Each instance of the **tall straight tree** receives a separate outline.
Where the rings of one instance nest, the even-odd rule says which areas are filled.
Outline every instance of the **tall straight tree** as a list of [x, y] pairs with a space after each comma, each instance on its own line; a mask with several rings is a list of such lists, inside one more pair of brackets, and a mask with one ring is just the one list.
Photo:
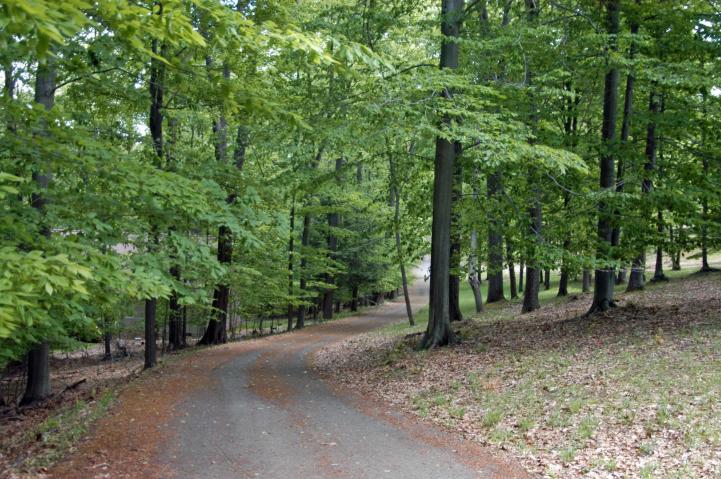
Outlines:
[[[623, 116], [620, 141], [621, 151], [617, 164], [616, 192], [621, 193], [624, 191], [625, 161], [624, 157], [630, 150], [628, 145], [631, 129], [631, 122], [633, 114], [633, 100], [635, 80], [635, 72], [632, 65], [628, 75], [627, 74], [624, 101]], [[636, 36], [638, 35], [639, 27], [638, 21], [634, 18], [630, 23], [631, 41], [629, 49], [628, 58], [630, 62], [634, 62], [637, 47]], [[613, 231], [612, 242], [612, 247], [619, 247], [621, 238], [621, 222], [620, 213], [617, 209], [615, 213], [616, 221]], [[618, 276], [616, 279], [616, 284], [622, 284], [626, 282], [626, 272], [625, 267], [620, 269]]]
[[[600, 191], [605, 195], [612, 191], [615, 185], [614, 158], [618, 99], [619, 73], [617, 66], [612, 63], [612, 55], [618, 51], [618, 37], [620, 21], [620, 0], [604, 0], [606, 11], [606, 24], [608, 39], [607, 72], [605, 76], [604, 86], [602, 132], [602, 152], [600, 160]], [[594, 297], [589, 313], [605, 311], [614, 305], [614, 271], [610, 264], [613, 235], [612, 212], [608, 199], [602, 198], [598, 206], [598, 235], [597, 260], [601, 263], [595, 268], [594, 285]]]
[[498, 197], [502, 191], [502, 180], [500, 172], [494, 171], [487, 176], [487, 196], [490, 204], [494, 205], [488, 225], [488, 267], [487, 278], [488, 282], [486, 303], [492, 303], [504, 300], [503, 269], [503, 240], [499, 216], [500, 209], [497, 205]]
[[[162, 164], [163, 156], [163, 109], [165, 81], [165, 64], [155, 57], [151, 59], [149, 88], [150, 98], [149, 127], [153, 148], [159, 163]], [[156, 331], [157, 297], [152, 297], [145, 300], [145, 345], [144, 368], [151, 368], [155, 366], [157, 361], [156, 342]], [[157, 231], [154, 225], [151, 225], [151, 237], [148, 241], [152, 249], [157, 240]], [[162, 54], [158, 47], [158, 40], [154, 39], [152, 43], [152, 50], [154, 54]], [[161, 3], [157, 15], [162, 15], [163, 9]]]
[[[217, 316], [210, 319], [199, 344], [221, 344], [227, 342], [227, 324], [230, 301], [230, 287], [225, 279], [214, 288], [213, 303]], [[214, 143], [214, 151], [216, 162], [223, 163], [227, 162], [227, 131], [228, 127], [226, 117], [222, 111], [213, 123]], [[230, 228], [226, 225], [221, 225], [218, 230], [218, 243], [217, 258], [219, 263], [229, 266], [232, 262], [233, 250], [233, 237]], [[245, 139], [239, 128], [236, 145], [235, 164], [238, 169], [242, 169], [246, 147]], [[223, 67], [223, 79], [227, 81], [230, 77], [230, 70], [225, 63]], [[209, 70], [213, 65], [212, 59], [209, 55], [206, 59], [206, 66]], [[226, 199], [229, 204], [235, 202], [235, 195], [231, 193]]]
[[[528, 182], [531, 186], [531, 203], [528, 210], [529, 214], [528, 232], [534, 243], [530, 249], [534, 253], [526, 258], [526, 281], [522, 309], [523, 314], [540, 308], [539, 293], [541, 278], [541, 269], [536, 257], [536, 248], [541, 247], [542, 216], [541, 193], [536, 167], [532, 165], [529, 169]], [[525, 73], [525, 83], [530, 93], [530, 125], [535, 135], [539, 121], [535, 96], [532, 90], [533, 71], [528, 61]], [[536, 25], [540, 8], [539, 0], [525, 0], [526, 14], [529, 24]], [[530, 143], [534, 143], [536, 139], [530, 138]]]
[[[454, 166], [458, 151], [455, 142], [439, 135], [436, 140], [436, 148], [434, 164], [434, 179], [432, 229], [430, 293], [428, 326], [419, 346], [423, 348], [431, 348], [446, 345], [455, 341], [450, 325], [449, 302], [450, 236]], [[443, 37], [441, 49], [440, 68], [453, 70], [458, 68], [459, 58], [459, 45], [456, 39], [459, 37], [465, 0], [441, 0], [441, 29]], [[446, 114], [442, 120], [442, 124], [447, 127], [451, 127], [451, 118]], [[450, 100], [453, 92], [448, 88], [444, 88], [444, 96]]]
[[[451, 321], [462, 321], [463, 318], [460, 306], [460, 272], [461, 248], [461, 240], [460, 217], [459, 204], [462, 198], [463, 169], [460, 158], [456, 158], [454, 168], [452, 202], [451, 233], [450, 260], [449, 291], [449, 312]], [[457, 153], [460, 154], [461, 143], [456, 142]]]
[[[51, 387], [49, 373], [49, 342], [45, 340], [32, 346], [27, 355], [27, 374], [26, 389], [20, 405], [27, 405], [43, 399], [49, 396], [51, 392]], [[34, 101], [43, 106], [46, 111], [50, 111], [53, 107], [55, 102], [56, 80], [57, 75], [56, 60], [51, 56], [46, 59], [39, 61], [36, 73], [35, 84]], [[45, 192], [49, 186], [51, 178], [51, 173], [46, 165], [39, 165], [33, 173], [33, 179], [37, 188], [37, 192], [33, 194], [31, 200], [32, 205], [40, 214], [41, 220], [39, 231], [46, 239], [50, 238], [51, 228], [47, 221], [45, 214], [47, 199]], [[48, 134], [44, 123], [40, 128], [38, 134], [43, 137]]]

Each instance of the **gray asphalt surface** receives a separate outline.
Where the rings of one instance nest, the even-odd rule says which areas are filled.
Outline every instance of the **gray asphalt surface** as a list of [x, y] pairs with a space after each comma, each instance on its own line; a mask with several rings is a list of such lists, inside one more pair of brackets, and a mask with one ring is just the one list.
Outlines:
[[[310, 370], [309, 360], [313, 352], [326, 345], [404, 318], [404, 303], [400, 301], [387, 304], [361, 316], [310, 327], [303, 331], [266, 338], [213, 371], [214, 385], [187, 398], [176, 410], [186, 412], [172, 424], [173, 434], [162, 450], [161, 458], [179, 478], [367, 478], [460, 479], [486, 477], [524, 477], [519, 471], [481, 450], [480, 457], [469, 458], [453, 446], [444, 433], [422, 426], [424, 439], [411, 428], [403, 427], [403, 415], [386, 411], [386, 419], [363, 408], [364, 398], [349, 398], [345, 393], [336, 393]], [[416, 309], [427, 301], [427, 286], [421, 275], [412, 293]]]

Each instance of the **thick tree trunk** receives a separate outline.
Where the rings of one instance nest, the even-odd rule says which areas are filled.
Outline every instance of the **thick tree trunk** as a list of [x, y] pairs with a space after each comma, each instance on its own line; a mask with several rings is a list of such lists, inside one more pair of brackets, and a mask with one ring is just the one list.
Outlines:
[[[603, 199], [598, 204], [598, 234], [599, 244], [597, 250], [597, 260], [601, 263], [596, 267], [594, 282], [594, 299], [588, 314], [607, 310], [614, 305], [614, 271], [610, 263], [612, 259], [613, 211], [607, 200]], [[619, 71], [615, 65], [611, 65], [605, 77], [604, 90], [602, 135], [603, 150], [600, 161], [600, 191], [606, 191], [613, 190], [615, 185], [614, 158], [613, 150], [615, 146], [619, 77]], [[620, 16], [620, 0], [606, 0], [607, 16], [607, 32], [609, 36], [609, 51], [614, 52], [618, 51], [617, 37], [619, 32]]]
[[[27, 405], [44, 399], [50, 395], [51, 391], [49, 372], [49, 342], [41, 341], [33, 346], [27, 354], [27, 374], [26, 389], [20, 405]], [[36, 74], [35, 83], [34, 101], [44, 107], [46, 111], [50, 111], [54, 106], [57, 71], [54, 57], [49, 56], [47, 60], [39, 63]], [[43, 236], [50, 239], [51, 227], [47, 222], [46, 213], [47, 198], [44, 193], [48, 189], [52, 176], [49, 167], [41, 164], [40, 168], [32, 174], [33, 179], [37, 186], [37, 191], [31, 195], [31, 206], [38, 211], [40, 218], [39, 230]], [[49, 133], [44, 123], [38, 132], [38, 136], [45, 136]]]
[[[454, 166], [457, 154], [457, 146], [447, 139], [439, 136], [436, 140], [436, 150], [434, 164], [434, 179], [430, 293], [428, 326], [420, 345], [421, 349], [443, 346], [455, 341], [450, 325], [448, 276], [450, 271], [450, 233], [452, 206], [451, 202]], [[459, 36], [464, 5], [464, 0], [442, 0], [442, 33], [444, 37], [441, 49], [440, 68], [457, 69], [459, 60], [459, 44], [453, 40]], [[450, 125], [451, 119], [446, 117], [442, 120], [446, 125]], [[446, 88], [444, 94], [449, 97], [453, 94]]]
[[21, 406], [28, 405], [44, 399], [50, 396], [51, 390], [49, 374], [49, 344], [46, 342], [42, 342], [35, 345], [29, 352], [27, 356], [27, 380], [25, 393], [20, 403]]
[[[489, 220], [488, 235], [488, 247], [487, 296], [486, 303], [492, 303], [504, 300], [503, 269], [503, 240], [500, 230], [500, 222], [498, 218], [498, 208], [496, 207]], [[500, 172], [495, 172], [488, 175], [487, 180], [487, 196], [489, 204], [493, 205], [502, 190], [502, 182]]]

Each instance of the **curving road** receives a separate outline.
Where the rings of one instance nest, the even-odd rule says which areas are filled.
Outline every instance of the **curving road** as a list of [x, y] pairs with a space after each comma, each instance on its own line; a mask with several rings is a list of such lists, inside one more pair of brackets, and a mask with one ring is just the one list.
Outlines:
[[[312, 353], [326, 345], [404, 318], [404, 303], [393, 301], [364, 315], [308, 328], [301, 332], [267, 338], [254, 347], [240, 348], [233, 358], [213, 370], [214, 380], [204, 389], [195, 391], [175, 405], [175, 410], [186, 412], [169, 425], [172, 431], [159, 449], [160, 461], [173, 476], [188, 478], [366, 478], [452, 479], [504, 477], [527, 477], [521, 470], [494, 456], [488, 451], [416, 422], [400, 414], [387, 411], [383, 405], [335, 391], [310, 371]], [[412, 292], [415, 308], [427, 302], [427, 285], [420, 279]]]

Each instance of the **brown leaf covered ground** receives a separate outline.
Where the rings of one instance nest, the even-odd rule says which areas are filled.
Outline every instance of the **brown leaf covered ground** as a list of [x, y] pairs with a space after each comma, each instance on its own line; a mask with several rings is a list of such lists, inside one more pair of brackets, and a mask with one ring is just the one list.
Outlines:
[[319, 352], [315, 366], [330, 379], [365, 394], [371, 394], [419, 417], [442, 425], [480, 443], [494, 445], [511, 451], [531, 471], [550, 478], [698, 477], [702, 479], [721, 476], [721, 274], [696, 275], [651, 287], [643, 292], [620, 295], [620, 308], [589, 318], [582, 316], [590, 306], [591, 295], [578, 295], [548, 304], [531, 314], [521, 316], [517, 302], [491, 308], [477, 318], [456, 325], [459, 345], [428, 352], [414, 352], [418, 329], [400, 326], [358, 337]]

